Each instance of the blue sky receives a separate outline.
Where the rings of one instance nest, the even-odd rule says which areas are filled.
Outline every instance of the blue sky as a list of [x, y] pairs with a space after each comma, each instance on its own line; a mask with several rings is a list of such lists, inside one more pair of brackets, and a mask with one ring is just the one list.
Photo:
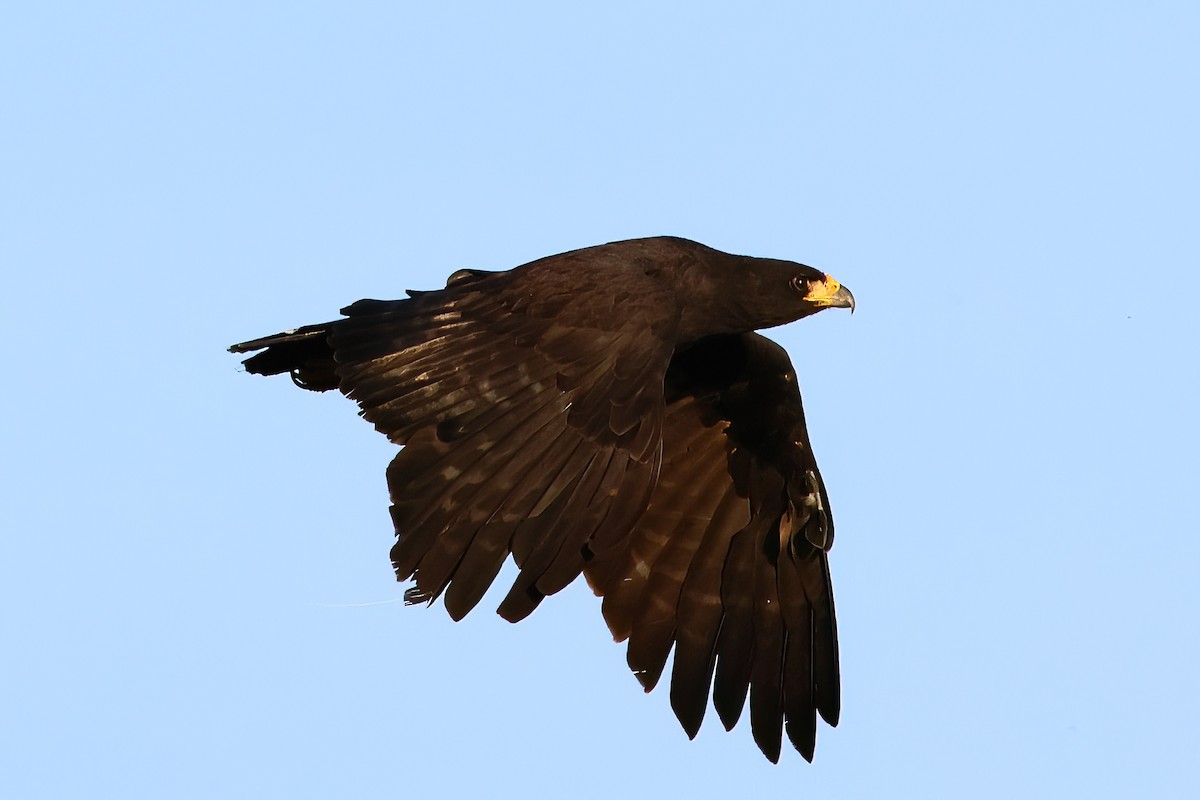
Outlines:
[[[1195, 795], [1200, 543], [1195, 512], [1200, 190], [1200, 12], [1193, 3], [461, 3], [203, 3], [14, 4], [0, 15], [0, 230], [5, 548], [1, 561], [0, 792], [11, 797], [729, 796], [750, 793], [823, 797], [1177, 797]], [[789, 752], [778, 767], [760, 757], [744, 724], [726, 735], [711, 715], [695, 743], [686, 741], [661, 690], [643, 697], [584, 585], [573, 586], [516, 627], [494, 616], [495, 592], [460, 625], [439, 609], [404, 608], [390, 572], [385, 467], [394, 450], [341, 399], [246, 375], [224, 347], [239, 340], [329, 318], [349, 301], [438, 286], [458, 267], [501, 269], [574, 247], [655, 233], [686, 236], [729, 251], [806, 261], [854, 289], [857, 314], [828, 313], [773, 332], [794, 357], [839, 529], [832, 557], [845, 674], [842, 725], [821, 730], [813, 766]]]

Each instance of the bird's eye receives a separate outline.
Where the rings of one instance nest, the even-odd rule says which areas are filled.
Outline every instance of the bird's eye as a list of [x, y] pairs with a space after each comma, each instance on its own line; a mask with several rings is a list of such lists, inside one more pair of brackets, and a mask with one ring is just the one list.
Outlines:
[[799, 276], [793, 276], [790, 281], [790, 286], [795, 290], [803, 294], [807, 294], [808, 290], [808, 284], [807, 280]]

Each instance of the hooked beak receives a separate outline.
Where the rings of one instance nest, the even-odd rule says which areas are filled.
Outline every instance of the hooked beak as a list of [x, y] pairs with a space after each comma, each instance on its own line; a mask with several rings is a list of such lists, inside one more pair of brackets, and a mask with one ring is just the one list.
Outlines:
[[820, 308], [832, 307], [839, 308], [849, 308], [853, 314], [855, 306], [855, 301], [851, 292], [830, 275], [826, 274], [824, 281], [813, 283], [806, 297], [807, 300]]

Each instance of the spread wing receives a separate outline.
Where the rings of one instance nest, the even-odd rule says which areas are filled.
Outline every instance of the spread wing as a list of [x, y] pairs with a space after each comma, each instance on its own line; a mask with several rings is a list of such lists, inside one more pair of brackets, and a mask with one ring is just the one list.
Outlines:
[[447, 610], [458, 620], [478, 603], [511, 551], [521, 573], [498, 610], [514, 622], [529, 614], [542, 598], [570, 584], [588, 560], [619, 548], [645, 508], [660, 465], [664, 375], [671, 355], [678, 310], [674, 295], [635, 267], [606, 264], [602, 273], [586, 264], [565, 264], [549, 269], [526, 268], [504, 273], [473, 273], [452, 281], [446, 289], [395, 302], [361, 301], [343, 311], [350, 317], [328, 327], [339, 389], [360, 404], [363, 416], [403, 448], [387, 470], [397, 541], [391, 556], [399, 579], [416, 578], [409, 601], [430, 600], [444, 593]]
[[603, 613], [616, 640], [628, 640], [628, 663], [648, 692], [657, 684], [673, 645], [671, 704], [689, 736], [697, 734], [706, 709], [710, 687], [715, 708], [727, 730], [736, 724], [749, 693], [752, 734], [763, 753], [774, 762], [779, 758], [783, 730], [806, 760], [814, 756], [817, 713], [834, 726], [841, 708], [837, 638], [827, 554], [834, 533], [826, 493], [810, 447], [792, 364], [781, 347], [756, 334], [710, 338], [675, 356], [667, 375], [661, 475], [646, 511], [623, 552], [594, 560], [585, 571], [594, 590], [604, 596]]

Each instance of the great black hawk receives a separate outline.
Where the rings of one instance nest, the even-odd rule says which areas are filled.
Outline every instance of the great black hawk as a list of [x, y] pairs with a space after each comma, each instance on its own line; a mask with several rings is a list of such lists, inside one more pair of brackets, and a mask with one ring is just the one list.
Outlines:
[[252, 374], [289, 374], [300, 387], [317, 391], [337, 389], [359, 404], [362, 415], [402, 448], [386, 471], [396, 535], [391, 561], [411, 603], [442, 598], [452, 618], [461, 619], [479, 602], [510, 553], [520, 571], [498, 612], [516, 622], [582, 573], [603, 601], [602, 612], [617, 642], [628, 640], [627, 662], [647, 692], [657, 684], [673, 647], [670, 703], [689, 737], [698, 733], [709, 696], [727, 730], [736, 724], [748, 696], [753, 737], [768, 759], [779, 760], [783, 730], [805, 759], [813, 759], [817, 714], [836, 726], [840, 705], [838, 645], [827, 555], [834, 533], [826, 490], [812, 454], [794, 369], [784, 349], [753, 331], [787, 323], [831, 307], [855, 307], [851, 293], [826, 273], [789, 261], [732, 255], [680, 238], [659, 237], [612, 243], [551, 256], [502, 272], [459, 270], [443, 288], [392, 301], [361, 300], [341, 310], [344, 318], [234, 345]]

